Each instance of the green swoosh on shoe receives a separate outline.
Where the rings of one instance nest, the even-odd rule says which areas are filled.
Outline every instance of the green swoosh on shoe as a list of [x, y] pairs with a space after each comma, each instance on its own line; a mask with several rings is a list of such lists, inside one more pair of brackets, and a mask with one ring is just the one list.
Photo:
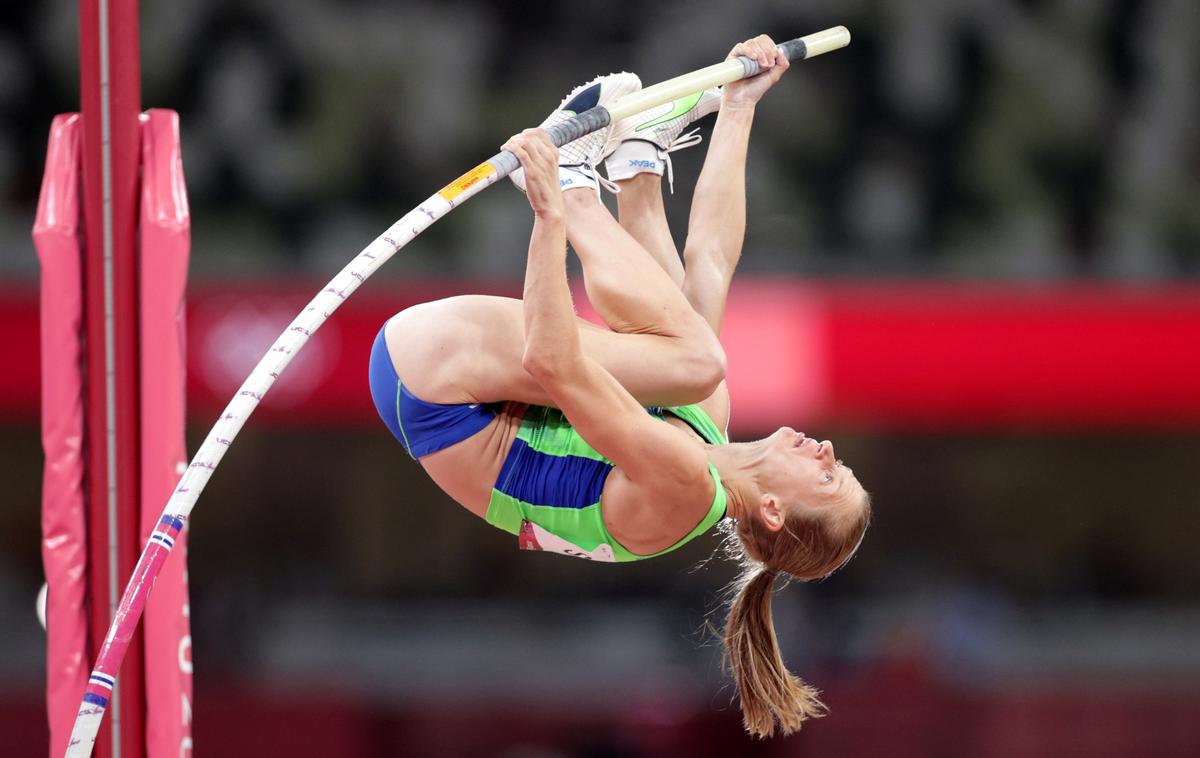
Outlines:
[[641, 131], [669, 121], [685, 114], [693, 108], [704, 94], [702, 91], [694, 94], [675, 100], [673, 109], [668, 113], [659, 118], [636, 127], [635, 131]]

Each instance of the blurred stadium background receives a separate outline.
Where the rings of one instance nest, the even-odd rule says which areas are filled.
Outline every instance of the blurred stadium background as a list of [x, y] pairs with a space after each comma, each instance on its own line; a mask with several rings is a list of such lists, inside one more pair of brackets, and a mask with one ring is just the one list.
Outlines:
[[[833, 713], [790, 739], [755, 743], [745, 738], [706, 625], [733, 567], [708, 558], [713, 538], [654, 562], [617, 568], [518, 552], [511, 537], [483, 525], [436, 491], [372, 415], [364, 377], [369, 342], [385, 316], [410, 303], [465, 290], [517, 293], [530, 220], [521, 195], [498, 188], [417, 240], [330, 321], [250, 423], [200, 502], [190, 529], [198, 755], [797, 756], [1180, 756], [1200, 754], [1200, 419], [1200, 47], [1200, 7], [1190, 0], [986, 0], [600, 3], [148, 0], [142, 3], [143, 104], [179, 110], [193, 221], [189, 318], [189, 454], [255, 360], [313, 292], [392, 220], [545, 113], [568, 88], [598, 72], [628, 67], [652, 82], [720, 59], [733, 42], [764, 30], [780, 39], [843, 23], [855, 34], [851, 48], [797, 68], [762, 105], [749, 159], [750, 225], [730, 335], [737, 372], [732, 436], [747, 440], [784, 422], [834, 441], [874, 494], [878, 518], [858, 558], [833, 580], [777, 593], [776, 620], [790, 666], [824, 689]], [[32, 611], [40, 582], [36, 255], [30, 237], [50, 117], [78, 108], [77, 3], [58, 0], [0, 7], [0, 307], [10, 340], [0, 385], [0, 474], [8, 492], [0, 512], [0, 728], [6, 756], [44, 756], [44, 637]], [[677, 154], [673, 222], [679, 241], [704, 148]], [[255, 534], [277, 534], [264, 552]]]

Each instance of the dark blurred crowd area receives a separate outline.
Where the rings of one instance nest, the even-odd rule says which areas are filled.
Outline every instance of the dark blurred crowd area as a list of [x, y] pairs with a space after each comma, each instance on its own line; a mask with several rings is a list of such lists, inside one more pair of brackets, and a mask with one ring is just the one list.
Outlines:
[[[628, 67], [649, 84], [720, 59], [734, 41], [764, 31], [781, 39], [841, 23], [852, 28], [852, 48], [800, 67], [764, 105], [752, 148], [750, 192], [755, 213], [745, 266], [753, 272], [874, 276], [1169, 279], [1200, 274], [1200, 198], [1197, 186], [1200, 66], [1194, 44], [1200, 10], [1188, 0], [979, 0], [751, 2], [354, 2], [176, 0], [142, 3], [143, 103], [181, 113], [188, 186], [195, 218], [194, 275], [328, 273], [351, 250], [432, 190], [492, 152], [510, 134], [536, 123], [573, 85], [598, 73]], [[5, 3], [0, 41], [0, 235], [5, 275], [33, 274], [28, 233], [50, 114], [78, 108], [75, 2]], [[422, 253], [404, 255], [386, 273], [514, 274], [523, 252], [521, 198], [512, 192], [436, 230]], [[681, 189], [672, 206], [683, 210], [704, 149], [677, 154]]]
[[[1200, 436], [1195, 429], [905, 431], [832, 421], [825, 430], [873, 493], [878, 516], [858, 558], [831, 580], [779, 591], [775, 619], [789, 665], [826, 692], [832, 714], [790, 739], [755, 744], [742, 737], [709, 626], [720, 621], [717, 590], [734, 575], [709, 538], [660, 560], [618, 568], [518, 552], [509, 536], [483, 526], [439, 492], [380, 427], [250, 424], [203, 496], [189, 528], [198, 755], [369, 755], [640, 756], [644, 755], [1179, 756], [1200, 754], [1200, 557]], [[1196, 283], [1200, 273], [1200, 6], [1191, 0], [875, 0], [612, 2], [416, 2], [281, 0], [142, 2], [143, 105], [178, 110], [192, 217], [192, 279], [323, 282], [398, 216], [542, 116], [574, 85], [601, 71], [633, 69], [649, 84], [721, 59], [733, 42], [763, 31], [782, 39], [842, 23], [853, 31], [851, 48], [796, 67], [760, 107], [748, 167], [750, 220], [743, 271], [784, 280], [999, 280], [1033, 288], [1052, 282], [1097, 280], [1135, 287]], [[78, 108], [77, 3], [58, 1], [0, 5], [0, 275], [6, 287], [36, 287], [37, 263], [30, 235], [51, 116]], [[38, 533], [40, 451], [36, 423], [0, 420], [0, 466], [9, 496], [0, 512], [0, 628], [5, 630], [0, 706], [28, 717], [29, 755], [36, 755], [44, 638], [32, 611], [40, 576]], [[523, 196], [502, 187], [435, 227], [385, 267], [374, 287], [429, 278], [518, 281], [530, 226]], [[675, 154], [676, 193], [667, 199], [677, 240], [684, 239], [689, 194], [704, 155], [703, 147]], [[190, 423], [189, 454], [200, 443], [210, 417]], [[1137, 344], [1117, 344], [1113, 361], [1136, 360]], [[735, 439], [771, 431], [736, 426]], [[290, 735], [259, 749], [262, 734]]]

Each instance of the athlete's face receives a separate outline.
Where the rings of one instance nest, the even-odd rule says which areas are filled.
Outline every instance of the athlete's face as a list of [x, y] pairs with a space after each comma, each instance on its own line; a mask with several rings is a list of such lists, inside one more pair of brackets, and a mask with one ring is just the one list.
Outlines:
[[763, 491], [787, 507], [837, 508], [859, 507], [866, 495], [852, 471], [838, 460], [831, 442], [813, 439], [788, 427], [783, 427], [763, 441], [765, 452], [763, 467], [760, 472], [759, 483]]

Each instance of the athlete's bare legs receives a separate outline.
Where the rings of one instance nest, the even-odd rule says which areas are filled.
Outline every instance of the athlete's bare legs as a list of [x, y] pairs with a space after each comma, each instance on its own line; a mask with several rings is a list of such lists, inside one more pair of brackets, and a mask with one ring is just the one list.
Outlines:
[[[677, 405], [696, 402], [710, 395], [724, 378], [724, 353], [706, 321], [692, 308], [676, 283], [636, 240], [626, 232], [588, 189], [566, 191], [568, 238], [583, 264], [585, 284], [591, 302], [612, 331], [580, 321], [581, 337], [587, 354], [611, 372], [639, 401], [647, 405]], [[523, 370], [521, 360], [525, 345], [521, 301], [487, 296], [462, 296], [416, 306], [393, 318], [388, 327], [388, 342], [400, 376], [411, 392], [428, 401], [442, 403], [489, 402], [501, 400], [544, 404], [550, 401], [538, 383]]]
[[[621, 184], [631, 192], [619, 200], [623, 228], [588, 190], [566, 192], [568, 236], [583, 264], [588, 295], [613, 332], [580, 321], [585, 352], [604, 366], [644, 405], [677, 405], [702, 401], [720, 387], [724, 376], [724, 355], [715, 339], [723, 317], [729, 286], [741, 253], [745, 224], [745, 160], [754, 107], [727, 96], [715, 126], [705, 165], [695, 191], [684, 254], [685, 267], [678, 262], [663, 210], [659, 177], [639, 176]], [[389, 342], [400, 376], [411, 391], [428, 401], [446, 403], [509, 400], [541, 404], [549, 402], [545, 392], [520, 366], [525, 343], [520, 301], [482, 296], [464, 296], [411, 308], [389, 323]], [[682, 296], [677, 294], [682, 269]]]
[[661, 176], [651, 172], [644, 172], [624, 181], [617, 182], [622, 192], [616, 195], [620, 225], [649, 253], [652, 258], [666, 273], [678, 288], [682, 289], [685, 277], [685, 270], [667, 222], [663, 198]]

